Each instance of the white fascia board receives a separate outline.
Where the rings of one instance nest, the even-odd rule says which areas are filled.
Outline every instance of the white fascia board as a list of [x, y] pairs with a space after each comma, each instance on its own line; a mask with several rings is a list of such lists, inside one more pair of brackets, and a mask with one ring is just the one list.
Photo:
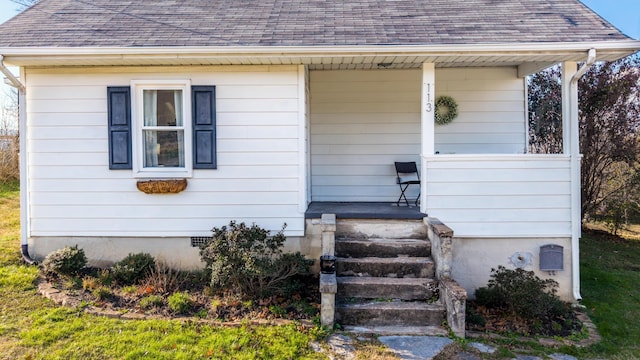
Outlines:
[[597, 49], [599, 53], [611, 51], [632, 53], [640, 50], [640, 40], [624, 40], [622, 41], [567, 43], [530, 43], [508, 44], [438, 45], [390, 45], [368, 46], [232, 46], [210, 47], [22, 47], [0, 48], [0, 54], [6, 57], [6, 61], [10, 63], [12, 57], [71, 56], [79, 58], [96, 58], [120, 60], [139, 56], [176, 59], [183, 58], [206, 56], [263, 57], [366, 56], [385, 54], [444, 56], [451, 55], [498, 56], [502, 54], [509, 55], [521, 55], [546, 53], [553, 54], [574, 54], [578, 52], [585, 52], [592, 48]]

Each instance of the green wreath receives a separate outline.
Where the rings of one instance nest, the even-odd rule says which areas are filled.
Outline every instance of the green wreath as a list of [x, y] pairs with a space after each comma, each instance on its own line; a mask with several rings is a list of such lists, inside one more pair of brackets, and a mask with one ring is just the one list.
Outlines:
[[[436, 124], [441, 125], [448, 124], [456, 118], [458, 114], [457, 107], [458, 106], [456, 102], [452, 97], [448, 96], [441, 96], [436, 99], [435, 104], [435, 109], [434, 113], [435, 119]], [[445, 113], [442, 108], [446, 108]]]

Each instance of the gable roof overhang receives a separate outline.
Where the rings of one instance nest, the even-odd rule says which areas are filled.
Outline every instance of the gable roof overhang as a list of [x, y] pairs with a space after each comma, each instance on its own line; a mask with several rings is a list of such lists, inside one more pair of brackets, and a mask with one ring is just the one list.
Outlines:
[[589, 50], [596, 49], [599, 61], [612, 61], [640, 51], [640, 40], [617, 41], [574, 43], [547, 43], [447, 45], [423, 45], [337, 46], [253, 46], [195, 47], [20, 47], [0, 48], [0, 52], [7, 64], [28, 67], [124, 66], [183, 66], [206, 65], [308, 65], [311, 70], [342, 69], [403, 69], [420, 68], [423, 63], [434, 63], [436, 67], [465, 67], [518, 66], [519, 76], [525, 76], [557, 63], [565, 61], [584, 61]]

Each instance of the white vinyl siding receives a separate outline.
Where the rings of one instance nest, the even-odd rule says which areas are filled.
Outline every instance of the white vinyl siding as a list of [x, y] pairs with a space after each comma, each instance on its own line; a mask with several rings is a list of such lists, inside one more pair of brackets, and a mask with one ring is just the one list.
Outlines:
[[523, 154], [526, 147], [526, 125], [524, 80], [517, 77], [517, 69], [513, 66], [503, 68], [456, 68], [436, 69], [436, 96], [445, 95], [453, 97], [458, 104], [458, 117], [448, 124], [435, 127], [435, 150], [442, 154], [454, 153], [459, 154]]
[[[310, 71], [311, 137], [311, 185], [313, 201], [396, 201], [400, 193], [395, 178], [394, 161], [415, 161], [420, 165], [421, 131], [420, 103], [422, 74], [420, 70], [377, 70], [353, 71]], [[447, 95], [457, 100], [459, 115], [451, 124], [435, 127], [435, 149], [442, 154], [523, 153], [525, 146], [525, 96], [523, 80], [517, 77], [516, 68], [474, 68], [436, 69], [436, 96]], [[411, 187], [409, 197], [417, 197], [417, 187]]]
[[[256, 224], [277, 231], [286, 222], [288, 235], [302, 235], [304, 230], [304, 217], [299, 203], [305, 190], [299, 187], [301, 174], [300, 153], [305, 151], [299, 136], [299, 90], [299, 68], [295, 66], [257, 67], [136, 68], [69, 70], [28, 70], [28, 133], [31, 210], [31, 236], [208, 236], [212, 227], [226, 225], [231, 219]], [[132, 170], [109, 170], [107, 136], [107, 86], [127, 86], [133, 80], [177, 80], [190, 79], [192, 85], [215, 85], [217, 112], [217, 170], [194, 169], [186, 190], [178, 194], [147, 195], [137, 190]]]
[[[420, 141], [420, 72], [402, 70], [368, 71], [312, 71], [310, 75], [311, 137], [311, 180], [313, 201], [395, 201], [399, 192], [395, 179], [394, 161], [419, 161]], [[408, 195], [415, 197], [414, 191]]]
[[438, 155], [426, 158], [426, 210], [428, 214], [441, 220], [455, 231], [456, 237], [566, 237], [571, 235], [570, 159], [562, 155], [528, 155]]

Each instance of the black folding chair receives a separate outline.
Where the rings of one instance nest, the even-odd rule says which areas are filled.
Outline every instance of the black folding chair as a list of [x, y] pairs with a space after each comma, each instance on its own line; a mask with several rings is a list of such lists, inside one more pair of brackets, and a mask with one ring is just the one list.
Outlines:
[[[407, 206], [409, 206], [409, 202], [405, 194], [410, 185], [417, 185], [420, 189], [420, 177], [417, 168], [416, 162], [395, 162], [395, 167], [397, 175], [397, 183], [401, 189], [401, 193], [399, 199], [398, 197], [397, 205], [400, 206], [400, 202], [404, 199]], [[417, 206], [420, 198], [420, 191], [415, 201], [415, 205]]]

